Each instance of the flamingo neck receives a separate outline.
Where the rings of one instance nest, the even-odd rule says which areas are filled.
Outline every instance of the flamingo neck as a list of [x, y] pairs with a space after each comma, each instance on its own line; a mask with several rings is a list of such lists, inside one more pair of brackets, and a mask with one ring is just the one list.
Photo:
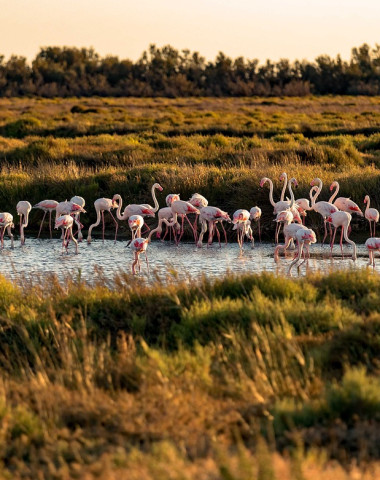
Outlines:
[[321, 179], [318, 178], [317, 180], [318, 182], [318, 187], [313, 197], [312, 195], [313, 187], [310, 192], [311, 197], [311, 203], [314, 208], [316, 201], [316, 200], [320, 193], [322, 189], [322, 184], [323, 186]]
[[288, 183], [288, 187], [291, 198], [291, 200], [289, 208], [292, 209], [294, 206], [295, 200], [292, 188], [292, 178]]
[[331, 196], [329, 200], [329, 203], [333, 203], [333, 202], [337, 195], [339, 191], [339, 189], [340, 187], [338, 182], [336, 181], [334, 183], [335, 189], [334, 193]]
[[288, 181], [288, 178], [286, 173], [285, 172], [283, 173], [284, 179], [284, 183], [281, 194], [280, 199], [280, 201], [283, 201], [285, 196], [286, 189]]
[[153, 184], [151, 191], [152, 196], [154, 203], [155, 208], [154, 206], [153, 212], [156, 213], [159, 209], [159, 205], [156, 197], [155, 192], [156, 187]]
[[367, 213], [370, 207], [370, 200], [369, 195], [366, 203], [366, 206], [365, 213]]
[[343, 230], [343, 234], [345, 241], [353, 246], [353, 253], [352, 257], [355, 261], [356, 257], [356, 243], [349, 239], [348, 234], [348, 229], [350, 222], [348, 222], [347, 225], [344, 226]]
[[273, 207], [275, 207], [275, 203], [273, 197], [273, 184], [272, 180], [268, 178], [267, 181], [268, 181], [270, 186], [269, 197], [270, 202]]
[[121, 215], [121, 211], [123, 200], [122, 202], [122, 197], [118, 194], [114, 196], [119, 202], [118, 201], [118, 206], [116, 211], [116, 215], [119, 220], [124, 220], [124, 219]]

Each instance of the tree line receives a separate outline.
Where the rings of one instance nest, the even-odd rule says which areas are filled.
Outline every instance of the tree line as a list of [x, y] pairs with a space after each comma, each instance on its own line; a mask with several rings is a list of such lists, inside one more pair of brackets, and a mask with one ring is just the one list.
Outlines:
[[297, 96], [312, 94], [380, 95], [380, 44], [373, 47], [365, 44], [352, 49], [350, 61], [343, 61], [339, 55], [335, 58], [325, 55], [318, 56], [313, 63], [305, 60], [292, 62], [286, 59], [275, 62], [268, 60], [262, 65], [257, 59], [250, 60], [240, 57], [233, 59], [220, 52], [214, 61], [208, 61], [197, 52], [176, 49], [170, 46], [159, 48], [152, 44], [136, 62], [129, 60], [121, 60], [115, 56], [100, 57], [92, 48], [42, 47], [30, 65], [25, 57], [13, 55], [7, 60], [0, 55], [0, 97], [35, 95], [46, 97], [87, 96], [130, 96], [145, 97], [160, 96], [173, 98], [183, 96], [276, 96], [280, 95]]

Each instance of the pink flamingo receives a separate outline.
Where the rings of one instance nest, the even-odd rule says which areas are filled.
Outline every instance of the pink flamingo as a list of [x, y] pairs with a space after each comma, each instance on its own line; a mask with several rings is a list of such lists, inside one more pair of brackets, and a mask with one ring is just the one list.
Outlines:
[[[113, 196], [113, 201], [118, 203], [117, 205], [116, 216], [119, 220], [123, 221], [127, 220], [130, 216], [134, 215], [138, 215], [142, 217], [155, 217], [155, 213], [152, 208], [147, 208], [150, 206], [146, 204], [130, 204], [126, 206], [122, 214], [121, 215], [122, 199], [118, 193]], [[151, 229], [145, 224], [148, 232]]]
[[375, 266], [375, 259], [374, 255], [375, 251], [380, 251], [380, 238], [378, 237], [370, 237], [370, 238], [366, 240], [365, 245], [368, 251], [369, 255], [369, 260], [368, 265], [373, 265], [374, 268]]
[[[318, 188], [313, 196], [313, 189], [310, 190], [311, 204], [312, 209], [321, 215], [323, 219], [324, 223], [324, 235], [323, 239], [322, 244], [323, 245], [327, 236], [327, 224], [326, 226], [327, 219], [331, 214], [338, 211], [338, 207], [330, 202], [323, 201], [315, 202], [320, 193], [322, 189], [322, 182], [320, 178], [316, 177], [311, 181], [310, 185], [314, 187], [315, 186]], [[330, 239], [331, 237], [331, 227], [329, 224], [330, 232]]]
[[[370, 229], [370, 233], [371, 237], [375, 237], [376, 233], [376, 224], [379, 220], [379, 212], [378, 210], [374, 208], [370, 208], [370, 198], [367, 194], [364, 199], [364, 203], [367, 205], [365, 211], [365, 217], [369, 222]], [[372, 231], [372, 227], [371, 222], [373, 222], [373, 234]]]
[[186, 219], [190, 226], [192, 230], [194, 236], [195, 242], [197, 241], [195, 229], [189, 220], [187, 215], [193, 213], [200, 215], [200, 211], [190, 203], [182, 200], [177, 200], [172, 202], [171, 207], [173, 214], [173, 220], [174, 218], [173, 226], [177, 221], [177, 217], [181, 215], [182, 221], [180, 234], [178, 239], [176, 239], [176, 244], [178, 245], [183, 235], [184, 231], [184, 219]]
[[156, 197], [155, 191], [157, 188], [160, 192], [163, 191], [163, 187], [158, 183], [156, 183], [152, 186], [151, 191], [152, 196], [154, 203], [154, 207], [153, 207], [148, 204], [141, 204], [149, 210], [153, 211], [155, 214], [159, 209], [159, 204]]
[[[199, 208], [200, 210], [203, 208], [208, 206], [208, 201], [205, 197], [198, 193], [194, 193], [190, 199], [188, 201], [195, 207]], [[193, 225], [196, 233], [196, 238], [197, 236], [197, 223], [199, 215], [197, 213], [195, 216], [195, 220]]]
[[72, 216], [64, 214], [55, 219], [55, 229], [61, 228], [65, 231], [63, 239], [62, 248], [62, 253], [66, 247], [66, 252], [68, 252], [68, 247], [70, 239], [75, 243], [75, 247], [76, 249], [75, 253], [78, 254], [78, 243], [73, 234], [72, 227], [73, 229], [74, 220]]
[[[294, 195], [291, 186], [293, 182], [296, 188], [299, 184], [295, 178], [290, 179], [288, 183], [288, 187], [291, 198], [291, 200], [280, 200], [279, 202], [275, 203], [273, 199], [273, 182], [269, 178], [265, 177], [261, 180], [260, 184], [261, 188], [267, 181], [270, 185], [270, 189], [269, 198], [271, 203], [274, 208], [274, 215], [276, 215], [280, 212], [290, 208], [291, 203], [293, 198], [293, 203], [291, 208], [293, 215], [294, 221], [295, 221], [301, 224], [302, 222], [296, 206], [294, 204]], [[279, 222], [276, 227], [275, 242], [278, 243], [278, 239], [280, 227]], [[281, 181], [284, 175], [283, 173], [280, 177]]]
[[111, 216], [116, 228], [115, 233], [115, 244], [116, 242], [118, 228], [118, 224], [115, 218], [111, 213], [111, 209], [118, 208], [118, 205], [114, 199], [104, 198], [98, 198], [94, 203], [95, 208], [97, 215], [97, 221], [89, 227], [87, 242], [89, 245], [91, 242], [91, 235], [93, 228], [99, 225], [102, 219], [102, 233], [103, 242], [104, 244], [105, 229], [104, 214], [105, 210], [109, 212]]
[[351, 214], [356, 213], [363, 218], [363, 213], [357, 204], [350, 199], [351, 198], [340, 197], [333, 201], [337, 195], [339, 191], [339, 183], [335, 180], [330, 187], [331, 192], [335, 187], [335, 192], [330, 196], [329, 202], [334, 204], [339, 210], [344, 211]]
[[37, 238], [39, 238], [41, 233], [43, 223], [47, 212], [49, 212], [49, 222], [50, 238], [52, 238], [51, 216], [52, 211], [56, 210], [55, 209], [58, 204], [58, 202], [53, 200], [44, 200], [31, 207], [34, 208], [40, 209], [44, 211], [44, 215], [41, 222], [39, 232]]
[[343, 235], [345, 240], [345, 241], [353, 246], [353, 251], [352, 258], [355, 262], [356, 258], [356, 245], [353, 241], [348, 238], [348, 228], [350, 224], [352, 217], [350, 213], [341, 211], [333, 212], [327, 219], [327, 223], [328, 222], [332, 223], [334, 227], [334, 232], [332, 240], [330, 245], [331, 249], [331, 254], [332, 256], [333, 246], [335, 241], [335, 237], [337, 229], [341, 226], [341, 232], [340, 245], [342, 254], [342, 258], [344, 258], [343, 251]]
[[138, 215], [131, 215], [133, 216], [129, 217], [128, 222], [130, 228], [132, 232], [132, 240], [137, 237], [141, 237], [141, 231], [142, 227], [144, 224], [144, 220], [142, 216]]
[[[309, 250], [310, 244], [316, 243], [316, 237], [315, 232], [311, 229], [307, 229], [309, 228], [303, 229], [301, 228], [296, 232], [295, 237], [297, 242], [298, 248], [297, 253], [294, 259], [290, 265], [288, 271], [288, 275], [291, 275], [291, 271], [293, 267], [300, 259], [303, 253], [304, 260], [298, 266], [298, 271], [303, 263], [307, 262], [310, 257], [310, 253]], [[304, 245], [305, 247], [306, 253], [303, 251]]]
[[[69, 215], [73, 216], [74, 221], [78, 228], [78, 241], [80, 241], [83, 236], [81, 232], [83, 226], [77, 218], [76, 215], [79, 215], [81, 213], [87, 213], [82, 206], [72, 201], [66, 201], [61, 202], [60, 201], [56, 207], [56, 218], [63, 215]], [[62, 232], [61, 239], [63, 239], [64, 235], [64, 228], [62, 228]], [[81, 236], [80, 238], [79, 233]]]
[[[208, 247], [212, 243], [213, 236], [215, 229], [218, 237], [219, 246], [221, 246], [220, 238], [220, 234], [216, 226], [217, 222], [221, 222], [222, 219], [230, 222], [231, 220], [228, 214], [217, 207], [207, 206], [200, 209], [199, 220], [202, 226], [200, 234], [197, 243], [197, 247], [201, 248], [204, 234], [207, 232], [207, 225], [209, 229]], [[227, 244], [227, 240], [225, 237], [226, 242]]]
[[[140, 273], [141, 269], [141, 265], [140, 263], [139, 256], [144, 252], [146, 260], [148, 273], [149, 273], [149, 265], [147, 253], [147, 249], [148, 245], [151, 241], [152, 236], [155, 232], [159, 231], [161, 234], [162, 228], [161, 224], [155, 229], [150, 231], [148, 238], [136, 237], [128, 242], [127, 247], [130, 246], [134, 254], [134, 260], [132, 264], [132, 274], [135, 275], [136, 273], [136, 264], [138, 267]], [[165, 219], [163, 219], [163, 223], [164, 221], [168, 227], [172, 226], [176, 222], [169, 222]]]
[[[76, 224], [78, 228], [78, 242], [82, 242], [83, 238], [83, 236], [82, 232], [83, 226], [80, 221], [80, 213], [82, 212], [78, 212], [73, 215], [74, 221]], [[70, 202], [72, 202], [80, 206], [84, 209], [85, 205], [85, 200], [83, 197], [79, 196], [73, 196], [70, 200]]]
[[261, 244], [261, 232], [260, 221], [262, 213], [262, 209], [257, 206], [255, 206], [250, 209], [250, 221], [256, 221], [258, 225], [258, 230], [259, 240]]
[[305, 224], [305, 219], [307, 215], [307, 213], [305, 212], [312, 210], [312, 207], [310, 206], [309, 199], [303, 198], [302, 198], [294, 200], [297, 207], [301, 217], [302, 223]]
[[29, 214], [32, 208], [31, 204], [27, 201], [19, 201], [16, 206], [17, 213], [20, 217], [20, 237], [21, 245], [25, 245], [24, 229], [28, 226], [28, 222]]
[[[155, 217], [155, 213], [159, 210], [159, 205], [156, 196], [155, 191], [157, 188], [160, 192], [164, 189], [157, 183], [152, 186], [151, 191], [152, 197], [154, 201], [154, 208], [148, 204], [130, 204], [125, 207], [123, 214], [121, 214], [122, 200], [121, 196], [118, 194], [114, 195], [113, 200], [118, 201], [118, 207], [116, 213], [117, 218], [122, 221], [127, 220], [130, 216], [135, 215], [139, 215], [143, 217]], [[150, 227], [145, 223], [146, 230], [150, 232]]]
[[1, 240], [1, 247], [3, 250], [4, 246], [4, 238], [5, 230], [7, 230], [7, 232], [11, 240], [11, 247], [13, 250], [14, 246], [14, 240], [13, 235], [11, 229], [14, 228], [13, 220], [13, 216], [9, 213], [7, 212], [3, 212], [5, 213], [0, 213], [0, 218]]
[[285, 239], [284, 244], [278, 244], [275, 249], [274, 254], [274, 261], [277, 262], [279, 258], [279, 253], [282, 248], [285, 252], [289, 247], [292, 241], [296, 240], [296, 234], [300, 229], [305, 230], [308, 228], [302, 224], [293, 223], [293, 214], [289, 209], [284, 211], [277, 214], [276, 222], [282, 222], [284, 225], [284, 233]]
[[246, 234], [253, 244], [253, 240], [252, 231], [250, 225], [250, 214], [247, 210], [243, 209], [238, 209], [233, 215], [232, 223], [234, 224], [234, 229], [237, 230], [237, 238], [240, 249], [242, 250], [243, 246], [244, 237]]
[[[170, 220], [173, 218], [173, 212], [171, 208], [172, 207], [163, 207], [165, 208], [161, 208], [158, 212], [158, 216], [159, 224], [162, 227], [163, 219]], [[175, 226], [169, 227], [167, 227], [164, 235], [161, 241], [164, 241], [169, 231], [170, 231], [170, 241], [171, 239], [171, 234], [173, 231], [173, 238], [175, 238], [176, 234], [175, 229], [180, 232], [180, 226], [178, 222], [177, 222]], [[156, 233], [157, 238], [160, 238], [162, 230], [162, 228]]]

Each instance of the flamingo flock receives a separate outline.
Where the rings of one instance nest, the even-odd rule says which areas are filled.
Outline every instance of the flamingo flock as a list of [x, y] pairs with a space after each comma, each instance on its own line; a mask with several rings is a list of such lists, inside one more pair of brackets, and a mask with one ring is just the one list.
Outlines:
[[[261, 243], [261, 230], [260, 223], [262, 212], [260, 207], [254, 206], [249, 209], [242, 208], [235, 211], [231, 218], [228, 213], [215, 206], [210, 206], [208, 200], [197, 192], [187, 201], [180, 199], [180, 194], [172, 193], [166, 196], [166, 207], [160, 208], [155, 191], [163, 192], [163, 188], [156, 182], [151, 189], [154, 206], [147, 204], [129, 204], [122, 211], [123, 199], [118, 193], [111, 198], [99, 198], [94, 203], [97, 219], [88, 229], [87, 244], [91, 243], [93, 229], [102, 223], [102, 238], [104, 244], [105, 232], [105, 212], [108, 212], [115, 226], [115, 243], [117, 239], [118, 221], [127, 221], [133, 238], [127, 243], [133, 252], [132, 273], [136, 274], [141, 268], [139, 256], [144, 253], [149, 271], [147, 249], [153, 235], [160, 239], [164, 225], [166, 229], [162, 242], [169, 233], [177, 246], [182, 239], [186, 220], [191, 230], [196, 246], [202, 248], [204, 235], [208, 232], [207, 246], [212, 245], [215, 234], [221, 247], [221, 233], [217, 227], [220, 226], [224, 234], [224, 241], [227, 245], [227, 233], [223, 223], [229, 223], [233, 225], [232, 231], [236, 231], [238, 244], [242, 252], [245, 238], [254, 246], [253, 225], [257, 223], [259, 239]], [[376, 238], [376, 224], [379, 220], [379, 210], [370, 207], [370, 198], [367, 194], [364, 199], [365, 210], [364, 214], [358, 205], [349, 198], [337, 197], [339, 190], [339, 184], [336, 180], [329, 186], [332, 193], [328, 201], [319, 199], [323, 186], [321, 178], [314, 178], [310, 183], [309, 198], [295, 199], [294, 190], [299, 184], [294, 177], [289, 179], [285, 172], [279, 178], [283, 183], [280, 199], [276, 203], [273, 196], [274, 188], [273, 181], [267, 177], [261, 178], [260, 187], [264, 188], [265, 184], [269, 184], [269, 201], [273, 208], [274, 221], [276, 225], [274, 258], [275, 262], [279, 261], [280, 252], [285, 252], [296, 243], [298, 247], [288, 270], [289, 274], [296, 264], [299, 268], [310, 259], [310, 245], [316, 243], [316, 233], [305, 225], [308, 212], [313, 211], [321, 215], [324, 226], [323, 245], [329, 233], [331, 256], [337, 231], [341, 228], [340, 247], [343, 258], [343, 240], [352, 247], [352, 259], [356, 261], [356, 245], [350, 238], [352, 215], [364, 216], [369, 223], [370, 237], [365, 243], [369, 256], [368, 264], [374, 266], [375, 260], [374, 253], [380, 250], [380, 238]], [[83, 225], [80, 221], [80, 214], [85, 212], [85, 199], [79, 196], [74, 196], [68, 201], [43, 200], [33, 206], [27, 201], [18, 202], [16, 209], [20, 219], [20, 244], [25, 245], [25, 231], [32, 208], [44, 211], [37, 238], [40, 236], [47, 213], [49, 213], [49, 232], [52, 239], [52, 213], [55, 212], [55, 228], [62, 230], [62, 250], [67, 252], [71, 240], [75, 246], [75, 253], [78, 253], [78, 245], [83, 239]], [[1, 248], [4, 248], [4, 236], [6, 231], [11, 240], [12, 249], [14, 245], [12, 230], [14, 226], [13, 217], [9, 212], [0, 213], [0, 232]], [[155, 217], [157, 212], [158, 224], [152, 231], [143, 219], [147, 217]], [[280, 229], [283, 228], [284, 242], [279, 242]], [[149, 234], [147, 238], [143, 238], [143, 227]], [[190, 220], [189, 215], [195, 215], [194, 221]], [[290, 198], [285, 199], [286, 189]], [[78, 230], [73, 233], [74, 225]], [[111, 210], [116, 210], [116, 217]], [[201, 228], [198, 234], [198, 223]]]

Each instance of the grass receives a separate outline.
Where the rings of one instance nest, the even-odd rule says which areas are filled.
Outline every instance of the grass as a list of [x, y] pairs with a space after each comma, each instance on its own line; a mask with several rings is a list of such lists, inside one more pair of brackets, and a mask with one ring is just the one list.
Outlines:
[[[0, 297], [3, 313], [0, 324], [0, 418], [3, 443], [0, 453], [4, 478], [81, 478], [85, 475], [102, 478], [121, 478], [131, 471], [143, 478], [161, 478], [170, 471], [173, 478], [264, 478], [292, 478], [292, 469], [297, 468], [304, 478], [311, 478], [308, 465], [313, 464], [312, 472], [339, 471], [332, 459], [338, 459], [349, 471], [353, 466], [348, 459], [352, 454], [360, 461], [371, 461], [374, 473], [380, 467], [374, 462], [380, 455], [376, 434], [380, 420], [379, 386], [379, 306], [367, 312], [358, 312], [357, 299], [345, 295], [347, 280], [371, 297], [379, 292], [380, 280], [376, 275], [363, 271], [310, 276], [303, 280], [281, 279], [269, 274], [233, 276], [211, 282], [205, 279], [195, 284], [180, 283], [145, 285], [126, 275], [116, 277], [114, 287], [89, 286], [79, 279], [69, 281], [62, 287], [55, 278], [15, 284], [0, 278]], [[319, 435], [323, 437], [323, 462], [312, 457]], [[361, 348], [351, 348], [355, 334]], [[333, 358], [343, 355], [339, 367]], [[287, 454], [280, 458], [275, 450]], [[346, 341], [346, 356], [341, 349]], [[187, 476], [180, 475], [185, 467]]]

